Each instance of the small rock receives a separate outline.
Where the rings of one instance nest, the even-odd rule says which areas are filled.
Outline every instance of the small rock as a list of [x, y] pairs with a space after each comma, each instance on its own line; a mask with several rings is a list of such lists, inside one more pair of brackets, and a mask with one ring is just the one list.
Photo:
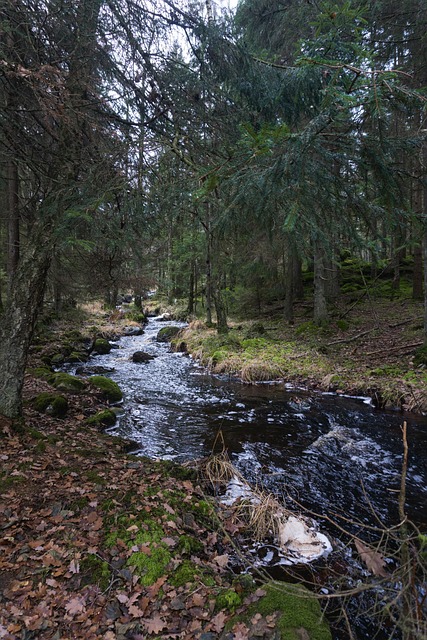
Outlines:
[[142, 363], [146, 364], [147, 363], [155, 358], [156, 357], [152, 355], [142, 351], [136, 351], [132, 356], [132, 361], [135, 363]]

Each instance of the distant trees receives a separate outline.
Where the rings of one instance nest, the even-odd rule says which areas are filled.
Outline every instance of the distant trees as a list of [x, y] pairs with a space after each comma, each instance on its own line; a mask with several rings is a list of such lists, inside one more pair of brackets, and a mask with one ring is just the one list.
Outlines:
[[[141, 295], [144, 284], [156, 280], [171, 300], [186, 296], [191, 314], [201, 298], [208, 323], [216, 316], [218, 330], [226, 333], [228, 304], [238, 290], [244, 291], [259, 308], [267, 294], [283, 299], [285, 319], [293, 322], [293, 301], [302, 295], [302, 265], [314, 272], [313, 319], [321, 325], [328, 317], [328, 303], [338, 294], [340, 254], [345, 249], [376, 262], [386, 256], [399, 284], [399, 264], [405, 251], [412, 251], [421, 266], [420, 236], [425, 236], [426, 196], [425, 55], [426, 11], [423, 0], [369, 3], [361, 8], [358, 2], [301, 3], [296, 0], [242, 0], [234, 22], [227, 15], [215, 17], [210, 2], [83, 0], [45, 0], [39, 3], [5, 0], [0, 13], [0, 198], [4, 213], [0, 308], [3, 303], [1, 331], [0, 413], [19, 415], [24, 366], [33, 328], [49, 278], [56, 306], [60, 307], [65, 285], [74, 279], [78, 290], [101, 294], [113, 306], [118, 288], [125, 285]], [[413, 295], [421, 294], [421, 274], [419, 266]]]

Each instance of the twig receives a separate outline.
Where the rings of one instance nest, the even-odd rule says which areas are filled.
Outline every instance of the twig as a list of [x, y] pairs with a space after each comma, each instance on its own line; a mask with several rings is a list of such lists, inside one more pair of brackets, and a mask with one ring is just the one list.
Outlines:
[[404, 349], [410, 349], [423, 345], [424, 343], [423, 341], [415, 343], [406, 345], [401, 345], [397, 347], [389, 348], [385, 350], [384, 348], [380, 350], [375, 351], [366, 353], [363, 355], [368, 356], [386, 353], [387, 354], [391, 352], [398, 351]]
[[327, 342], [325, 346], [330, 346], [341, 343], [349, 343], [358, 339], [378, 329], [377, 325], [373, 328], [356, 335], [346, 339], [342, 339], [334, 341], [328, 343]]

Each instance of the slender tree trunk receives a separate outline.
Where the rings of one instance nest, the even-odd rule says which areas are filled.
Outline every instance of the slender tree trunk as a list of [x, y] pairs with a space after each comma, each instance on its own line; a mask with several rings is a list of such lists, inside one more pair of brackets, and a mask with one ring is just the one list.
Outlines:
[[324, 250], [319, 244], [318, 240], [315, 239], [313, 244], [314, 246], [314, 322], [319, 325], [326, 323], [329, 319], [326, 298], [326, 291], [325, 282], [326, 284], [324, 261]]
[[211, 215], [210, 208], [210, 203], [206, 202], [206, 278], [206, 323], [208, 326], [212, 326], [212, 295], [213, 291], [212, 282], [212, 247], [211, 228], [210, 219]]
[[21, 414], [22, 406], [21, 396], [28, 351], [32, 336], [39, 308], [42, 302], [48, 271], [51, 259], [51, 251], [46, 239], [51, 232], [41, 229], [41, 233], [35, 234], [21, 258], [14, 277], [5, 309], [1, 317], [0, 330], [0, 413], [11, 418], [17, 417]]
[[194, 312], [194, 273], [195, 269], [194, 267], [194, 263], [192, 260], [191, 265], [189, 277], [188, 298], [188, 302], [187, 311], [191, 316]]
[[7, 244], [8, 248], [7, 255], [8, 256], [7, 263], [8, 278], [10, 287], [19, 262], [20, 240], [19, 200], [19, 181], [17, 165], [13, 160], [8, 161], [7, 178], [8, 204], [8, 223]]
[[228, 334], [229, 328], [227, 322], [227, 308], [221, 286], [221, 278], [218, 278], [218, 283], [213, 294], [214, 301], [217, 320], [217, 334]]
[[294, 311], [293, 307], [294, 299], [294, 264], [292, 246], [289, 236], [285, 237], [285, 253], [283, 258], [284, 270], [284, 287], [285, 291], [284, 306], [284, 320], [290, 324], [294, 324]]

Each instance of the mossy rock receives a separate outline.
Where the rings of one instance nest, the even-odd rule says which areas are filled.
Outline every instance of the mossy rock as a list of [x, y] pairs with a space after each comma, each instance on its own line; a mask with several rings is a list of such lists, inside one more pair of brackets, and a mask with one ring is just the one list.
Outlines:
[[68, 409], [68, 401], [63, 395], [52, 394], [48, 392], [43, 392], [34, 399], [33, 404], [34, 409], [42, 413], [48, 413], [55, 417], [63, 417], [66, 413]]
[[423, 365], [427, 365], [427, 342], [420, 347], [415, 351], [414, 358], [414, 365], [417, 366]]
[[111, 402], [118, 402], [122, 400], [123, 396], [122, 392], [119, 386], [113, 381], [109, 378], [102, 376], [90, 376], [90, 382], [91, 386], [101, 392], [102, 397]]
[[94, 343], [93, 350], [95, 352], [100, 355], [104, 355], [110, 353], [112, 346], [109, 341], [103, 338], [97, 338]]
[[249, 620], [258, 612], [263, 616], [270, 616], [278, 611], [277, 629], [280, 633], [281, 640], [300, 640], [305, 637], [309, 640], [332, 640], [332, 635], [328, 624], [323, 616], [319, 602], [315, 595], [301, 585], [281, 582], [271, 582], [262, 587], [267, 593], [258, 602], [251, 605], [245, 614], [245, 618]]
[[127, 320], [131, 320], [140, 324], [146, 324], [147, 322], [147, 318], [145, 314], [141, 311], [137, 310], [133, 310], [126, 312], [125, 316]]
[[105, 409], [107, 410], [100, 411], [94, 415], [86, 419], [86, 424], [90, 425], [94, 425], [98, 427], [98, 428], [105, 427], [105, 428], [113, 426], [116, 423], [117, 417], [115, 412], [109, 409]]
[[177, 335], [181, 329], [180, 327], [169, 325], [170, 326], [166, 326], [159, 330], [159, 331], [156, 338], [158, 342], [167, 342], [171, 341], [171, 339]]
[[59, 353], [52, 356], [50, 361], [52, 366], [60, 366], [64, 361], [64, 355], [61, 353]]
[[87, 362], [88, 358], [88, 357], [87, 353], [79, 351], [74, 351], [70, 353], [70, 354], [66, 359], [67, 362], [72, 363], [76, 363]]
[[83, 391], [86, 387], [86, 383], [79, 378], [70, 374], [61, 372], [57, 373], [54, 373], [52, 377], [47, 381], [53, 386], [57, 389], [64, 392], [72, 394], [77, 394]]
[[31, 370], [31, 374], [36, 378], [42, 379], [48, 382], [55, 376], [55, 372], [47, 367], [38, 367], [36, 368]]

